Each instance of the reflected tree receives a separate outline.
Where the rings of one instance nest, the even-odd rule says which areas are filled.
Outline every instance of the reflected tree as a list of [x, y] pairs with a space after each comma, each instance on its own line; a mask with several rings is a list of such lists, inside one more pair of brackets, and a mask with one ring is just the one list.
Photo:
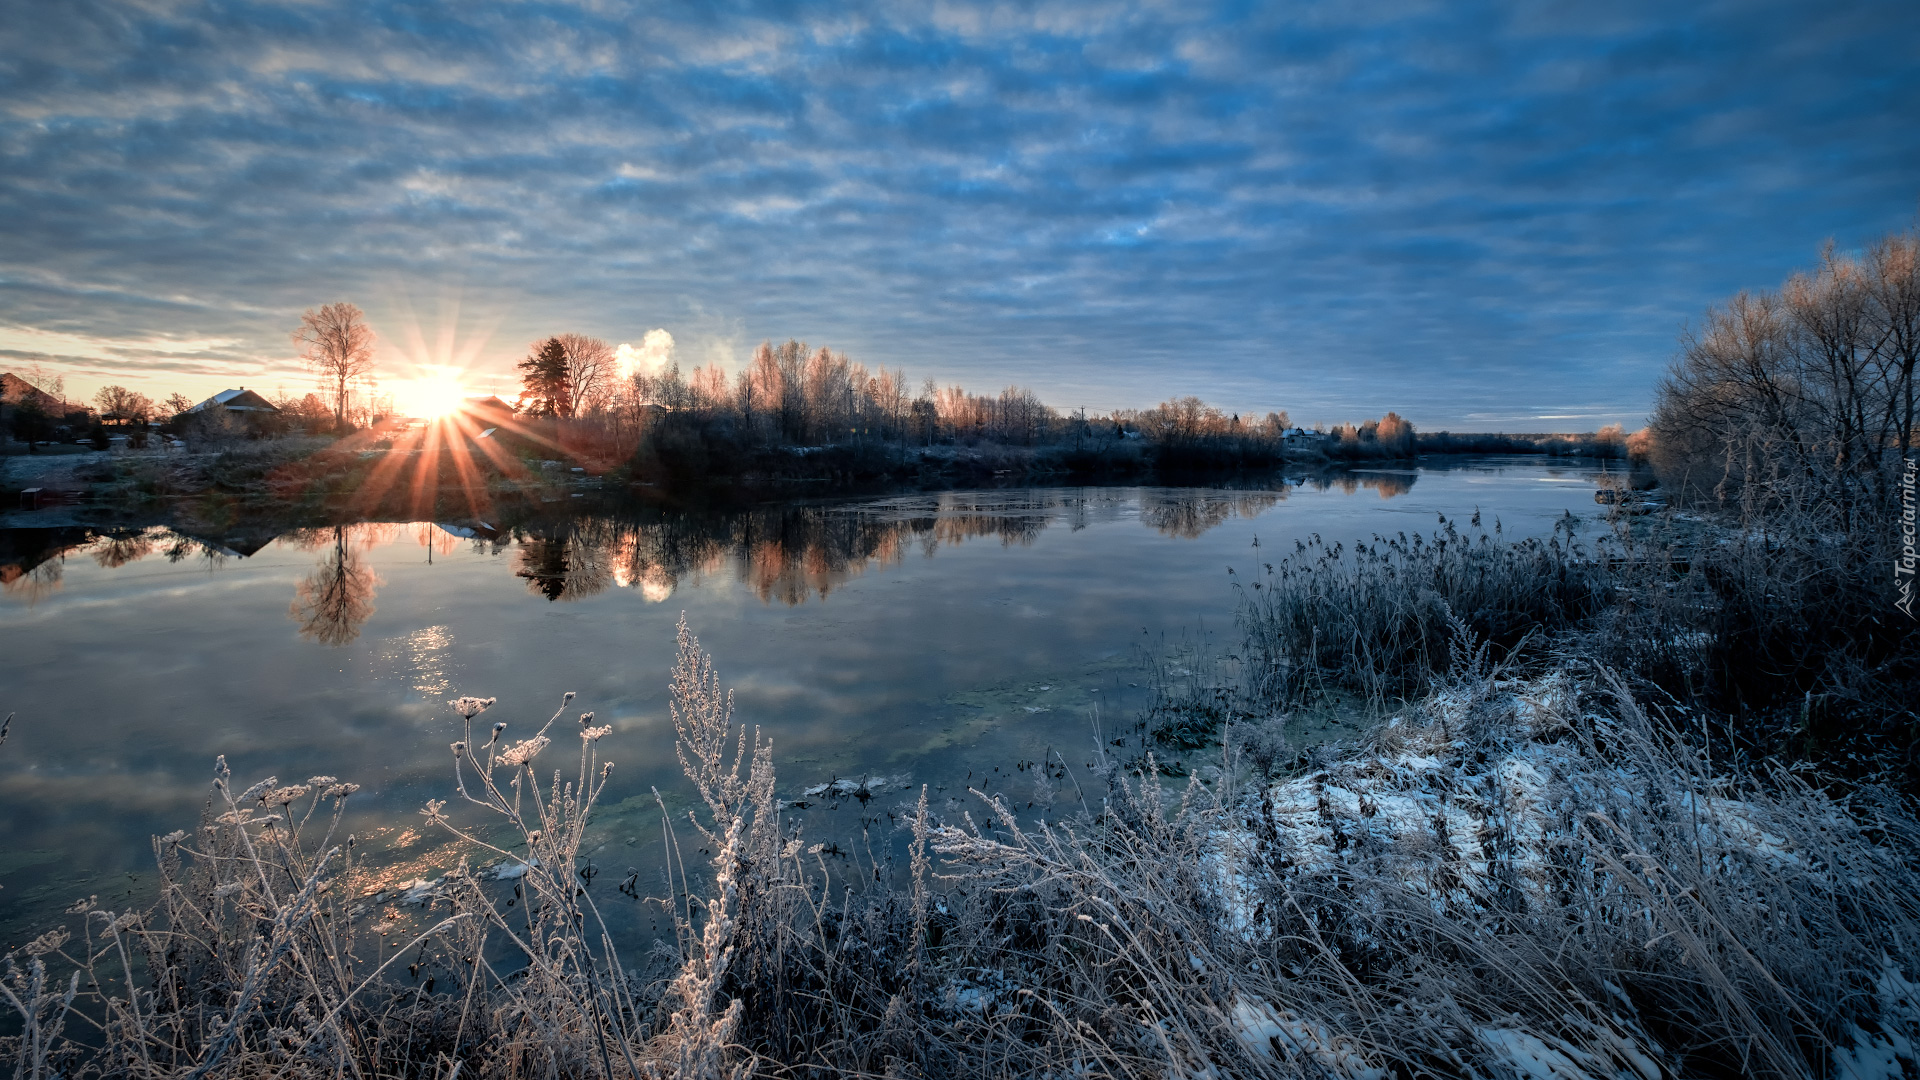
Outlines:
[[618, 542], [617, 530], [610, 527], [610, 523], [589, 519], [581, 519], [562, 526], [550, 533], [527, 535], [521, 539], [516, 575], [527, 580], [529, 590], [552, 601], [581, 599], [604, 591], [614, 580], [612, 565], [617, 554]]
[[1141, 500], [1142, 521], [1164, 535], [1192, 540], [1233, 518], [1251, 519], [1270, 509], [1287, 496], [1283, 491], [1232, 494], [1178, 490], [1163, 490], [1144, 493]]
[[296, 588], [295, 598], [289, 608], [289, 617], [299, 624], [300, 636], [330, 646], [346, 645], [357, 638], [361, 628], [375, 611], [373, 599], [380, 582], [373, 570], [364, 564], [358, 546], [350, 540], [347, 527], [336, 527], [332, 530], [332, 542], [318, 566]]
[[152, 553], [159, 544], [147, 529], [109, 531], [97, 540], [91, 554], [97, 564], [106, 569], [115, 569], [136, 561]]

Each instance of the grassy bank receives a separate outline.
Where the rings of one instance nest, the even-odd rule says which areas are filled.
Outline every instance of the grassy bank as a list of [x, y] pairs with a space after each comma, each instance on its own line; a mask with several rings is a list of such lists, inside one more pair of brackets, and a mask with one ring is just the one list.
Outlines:
[[[899, 838], [804, 837], [783, 817], [774, 750], [734, 721], [719, 675], [684, 625], [671, 689], [677, 752], [700, 810], [668, 824], [672, 871], [663, 897], [645, 901], [634, 877], [613, 888], [580, 858], [595, 804], [614, 781], [606, 728], [562, 708], [530, 733], [492, 722], [489, 700], [464, 698], [445, 799], [427, 803], [424, 821], [466, 844], [461, 866], [377, 905], [363, 894], [360, 857], [336, 828], [355, 785], [330, 777], [245, 783], [219, 768], [200, 824], [155, 840], [162, 901], [143, 913], [76, 903], [69, 920], [9, 957], [4, 992], [15, 1018], [3, 1049], [24, 1076], [1064, 1076], [1889, 1075], [1912, 1065], [1920, 1002], [1903, 959], [1920, 952], [1920, 826], [1898, 802], [1866, 790], [1838, 799], [1789, 770], [1730, 770], [1689, 735], [1690, 713], [1648, 710], [1606, 669], [1574, 660], [1526, 681], [1484, 669], [1481, 646], [1463, 631], [1441, 685], [1365, 742], [1304, 773], [1260, 780], [1231, 729], [1213, 763], [1170, 788], [1145, 757], [1128, 766], [1098, 745], [1087, 759], [1023, 763], [1040, 815], [999, 794], [944, 814], [921, 798], [899, 809]], [[601, 917], [607, 905], [642, 903], [670, 918], [671, 940], [654, 955], [624, 955]]]

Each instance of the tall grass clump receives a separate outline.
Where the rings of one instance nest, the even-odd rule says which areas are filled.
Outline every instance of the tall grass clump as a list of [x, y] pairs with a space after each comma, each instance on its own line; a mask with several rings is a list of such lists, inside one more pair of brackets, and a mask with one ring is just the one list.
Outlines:
[[1442, 514], [1441, 528], [1432, 535], [1374, 536], [1371, 543], [1327, 543], [1316, 533], [1252, 580], [1238, 585], [1239, 620], [1244, 633], [1249, 692], [1256, 699], [1284, 709], [1336, 690], [1359, 695], [1380, 707], [1423, 691], [1452, 664], [1451, 646], [1463, 625], [1492, 649], [1509, 654], [1531, 639], [1579, 625], [1611, 602], [1614, 579], [1606, 564], [1576, 540], [1574, 519], [1563, 517], [1550, 537], [1507, 542], [1498, 523], [1487, 533], [1476, 511], [1466, 532]]

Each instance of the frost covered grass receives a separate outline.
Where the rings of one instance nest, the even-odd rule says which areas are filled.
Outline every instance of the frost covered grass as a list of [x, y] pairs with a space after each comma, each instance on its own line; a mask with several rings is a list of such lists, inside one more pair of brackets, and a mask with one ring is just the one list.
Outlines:
[[1239, 585], [1243, 710], [1258, 714], [1291, 710], [1342, 694], [1358, 696], [1381, 718], [1423, 694], [1459, 660], [1456, 644], [1469, 634], [1487, 649], [1487, 662], [1519, 673], [1544, 671], [1570, 653], [1600, 659], [1648, 697], [1681, 701], [1712, 714], [1709, 734], [1724, 755], [1816, 761], [1830, 771], [1920, 791], [1920, 727], [1911, 706], [1920, 689], [1920, 626], [1893, 608], [1889, 580], [1899, 525], [1890, 511], [1849, 533], [1830, 527], [1811, 509], [1773, 507], [1731, 519], [1616, 517], [1590, 540], [1577, 537], [1574, 519], [1564, 519], [1550, 537], [1512, 541], [1482, 527], [1478, 513], [1467, 524], [1447, 519], [1429, 536], [1401, 534], [1347, 546], [1313, 537]]
[[[1257, 780], [1231, 730], [1214, 765], [1171, 787], [1148, 754], [1136, 774], [1097, 748], [1093, 784], [1051, 761], [1035, 768], [1052, 813], [1034, 823], [998, 794], [937, 813], [923, 791], [903, 809], [900, 837], [807, 838], [782, 814], [771, 744], [736, 721], [717, 672], [683, 622], [671, 696], [676, 748], [697, 809], [667, 819], [672, 937], [652, 957], [623, 956], [579, 852], [610, 775], [607, 728], [557, 712], [531, 733], [492, 723], [491, 700], [463, 697], [447, 797], [422, 811], [470, 854], [443, 877], [404, 882], [370, 903], [340, 820], [354, 786], [329, 777], [238, 785], [221, 771], [200, 827], [155, 841], [165, 883], [154, 910], [122, 914], [80, 901], [71, 919], [8, 958], [1, 997], [15, 1016], [3, 1047], [21, 1077], [706, 1077], [870, 1075], [944, 1077], [1454, 1077], [1889, 1076], [1919, 1068], [1920, 827], [1896, 802], [1863, 788], [1838, 798], [1791, 771], [1732, 771], [1675, 733], [1691, 716], [1651, 714], [1603, 668], [1573, 664], [1531, 679], [1499, 678], [1473, 663], [1354, 752], [1300, 775]], [[551, 770], [541, 760], [577, 737], [579, 761]]]
[[1615, 581], [1605, 562], [1575, 540], [1575, 521], [1563, 518], [1550, 537], [1508, 542], [1496, 522], [1490, 533], [1476, 511], [1466, 530], [1444, 517], [1434, 535], [1375, 536], [1371, 543], [1327, 543], [1317, 533], [1240, 587], [1240, 621], [1244, 632], [1249, 696], [1276, 706], [1292, 708], [1336, 689], [1361, 695], [1379, 709], [1421, 692], [1452, 663], [1452, 647], [1462, 621], [1493, 648], [1509, 655], [1533, 640], [1577, 626], [1610, 604]]
[[1535, 680], [1457, 683], [1381, 730], [1363, 753], [1266, 788], [1218, 833], [1215, 876], [1238, 933], [1278, 951], [1294, 976], [1355, 984], [1349, 1023], [1381, 1023], [1381, 1061], [1447, 1073], [1470, 1061], [1482, 1072], [1565, 1077], [1640, 1075], [1900, 1076], [1915, 1068], [1918, 1024], [1903, 972], [1920, 945], [1920, 831], [1893, 797], [1865, 790], [1839, 800], [1784, 769], [1743, 775], [1718, 767], [1670, 726], [1690, 718], [1651, 716], [1609, 673], [1573, 666]]

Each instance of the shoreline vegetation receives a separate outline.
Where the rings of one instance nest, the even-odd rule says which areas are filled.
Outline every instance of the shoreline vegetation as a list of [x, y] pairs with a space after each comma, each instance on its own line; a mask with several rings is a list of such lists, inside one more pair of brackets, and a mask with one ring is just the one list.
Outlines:
[[[684, 618], [671, 688], [676, 750], [698, 809], [666, 818], [670, 868], [660, 887], [597, 884], [580, 846], [618, 750], [570, 698], [534, 732], [491, 722], [491, 700], [462, 697], [446, 798], [426, 804], [423, 821], [460, 837], [471, 857], [385, 912], [361, 906], [352, 845], [329, 833], [353, 787], [333, 777], [243, 783], [219, 768], [202, 822], [154, 842], [165, 885], [152, 911], [119, 913], [82, 899], [63, 924], [6, 958], [7, 1042], [20, 1075], [474, 1077], [1483, 1077], [1896, 1077], [1920, 1072], [1920, 636], [1898, 600], [1912, 551], [1915, 372], [1920, 369], [1920, 237], [1902, 236], [1712, 312], [1662, 384], [1644, 445], [1668, 509], [1636, 516], [1622, 498], [1601, 535], [1510, 540], [1472, 518], [1352, 545], [1305, 539], [1237, 587], [1238, 641], [1200, 673], [1166, 679], [1137, 739], [1096, 731], [1088, 750], [1014, 765], [1018, 779], [964, 803], [895, 806], [893, 835], [803, 836], [784, 816], [776, 750], [743, 720]], [[1286, 720], [1333, 702], [1359, 702], [1378, 722], [1357, 742], [1289, 747]], [[652, 954], [624, 955], [600, 916], [611, 903], [652, 904], [674, 931]], [[1176, 783], [1160, 763], [1176, 752], [1189, 763]]]
[[1176, 445], [1119, 435], [1027, 446], [981, 441], [916, 446], [874, 442], [811, 446], [746, 444], [671, 416], [653, 419], [626, 457], [556, 421], [527, 420], [489, 435], [485, 449], [475, 446], [479, 420], [456, 416], [436, 430], [377, 428], [344, 436], [296, 435], [147, 449], [25, 454], [19, 443], [0, 456], [0, 497], [9, 507], [80, 506], [111, 512], [178, 506], [299, 515], [329, 510], [360, 515], [489, 516], [502, 504], [539, 501], [565, 491], [615, 490], [685, 502], [734, 501], [858, 492], [1094, 483], [1204, 484], [1277, 475], [1283, 470], [1336, 473], [1349, 466], [1410, 461], [1433, 455], [1530, 454], [1634, 464], [1634, 487], [1652, 488], [1652, 473], [1619, 432], [1545, 436], [1418, 434], [1404, 452], [1380, 450], [1378, 440], [1287, 448], [1252, 438], [1199, 439]]
[[[480, 504], [576, 477], [680, 498], [761, 497], [799, 491], [893, 487], [948, 488], [1010, 483], [1192, 482], [1270, 473], [1285, 466], [1324, 467], [1409, 460], [1428, 454], [1534, 453], [1602, 459], [1642, 458], [1618, 424], [1586, 434], [1421, 433], [1399, 415], [1308, 430], [1294, 425], [1285, 411], [1229, 412], [1191, 396], [1101, 415], [1055, 409], [1021, 386], [987, 396], [927, 381], [915, 396], [903, 371], [870, 370], [841, 353], [795, 341], [759, 345], [745, 369], [731, 376], [716, 363], [683, 377], [676, 364], [620, 376], [616, 351], [600, 340], [566, 333], [532, 344], [516, 402], [489, 397], [440, 402], [451, 411], [424, 421], [395, 415], [391, 400], [353, 390], [373, 376], [373, 333], [352, 304], [332, 304], [302, 317], [309, 364], [326, 376], [330, 400], [232, 390], [195, 406], [176, 393], [164, 407], [121, 386], [103, 388], [94, 409], [70, 404], [10, 374], [0, 385], [0, 426], [20, 442], [1, 445], [0, 498], [124, 505], [191, 500], [242, 500], [281, 505], [345, 504], [363, 513], [392, 512], [402, 496], [421, 517], [443, 496]], [[98, 451], [74, 462], [82, 445]]]

